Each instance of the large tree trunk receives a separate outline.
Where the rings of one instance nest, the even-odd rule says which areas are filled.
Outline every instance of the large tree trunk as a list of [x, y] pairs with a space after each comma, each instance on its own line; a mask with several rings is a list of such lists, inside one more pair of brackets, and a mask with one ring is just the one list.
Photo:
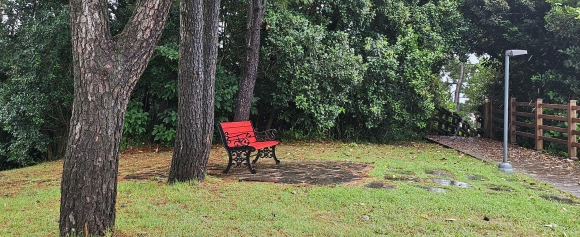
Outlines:
[[256, 81], [259, 60], [260, 42], [260, 32], [265, 12], [265, 8], [266, 0], [250, 0], [248, 5], [247, 21], [246, 44], [245, 62], [243, 76], [239, 84], [234, 119], [234, 121], [238, 121], [249, 120], [254, 89]]
[[125, 111], [132, 91], [148, 62], [159, 39], [170, 9], [171, 0], [142, 0], [122, 33], [112, 38], [109, 30], [107, 0], [70, 0], [74, 74], [74, 99], [67, 146], [64, 161], [61, 188], [61, 200], [59, 225], [61, 236], [76, 235], [103, 235], [114, 227], [117, 186], [118, 163]]
[[213, 1], [193, 0], [193, 1], [180, 1], [180, 52], [178, 87], [179, 91], [177, 130], [173, 156], [169, 174], [169, 183], [192, 180], [203, 181], [205, 177], [206, 167], [209, 157], [213, 131], [214, 109], [214, 88], [217, 53], [219, 13], [220, 0]]

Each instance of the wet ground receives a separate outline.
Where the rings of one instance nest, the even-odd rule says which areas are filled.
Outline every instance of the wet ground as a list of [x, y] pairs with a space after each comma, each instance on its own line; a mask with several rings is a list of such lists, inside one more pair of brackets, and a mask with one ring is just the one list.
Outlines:
[[[513, 167], [515, 172], [520, 172], [528, 175], [542, 182], [545, 182], [561, 190], [575, 195], [580, 197], [580, 162], [547, 154], [530, 149], [509, 145], [508, 148], [508, 161]], [[483, 160], [494, 162], [498, 164], [503, 161], [503, 143], [500, 141], [477, 137], [430, 136], [427, 139], [445, 146], [462, 152]]]
[[[367, 173], [373, 168], [372, 164], [355, 162], [288, 160], [283, 159], [278, 166], [272, 160], [262, 159], [254, 167], [258, 173], [253, 175], [244, 167], [230, 169], [228, 174], [221, 173], [226, 167], [226, 163], [221, 160], [210, 159], [207, 171], [209, 176], [231, 181], [266, 182], [294, 184], [321, 185], [334, 185], [338, 184], [355, 185], [364, 184], [366, 188], [380, 188], [393, 189], [397, 188], [393, 181], [404, 181], [416, 183], [433, 192], [444, 192], [451, 186], [462, 188], [469, 188], [471, 184], [457, 181], [457, 177], [442, 170], [430, 170], [424, 171], [432, 177], [425, 179], [419, 179], [417, 174], [402, 170], [393, 170], [386, 173], [384, 180], [368, 182], [372, 180]], [[574, 161], [515, 146], [509, 146], [509, 161], [515, 171], [529, 175], [539, 181], [548, 183], [561, 190], [580, 197], [580, 162]], [[452, 148], [480, 159], [499, 164], [503, 158], [503, 144], [499, 141], [481, 138], [448, 137], [442, 136], [431, 136], [426, 139], [447, 147]], [[161, 165], [147, 169], [136, 170], [120, 177], [122, 179], [167, 181], [168, 165]], [[489, 186], [489, 190], [500, 191], [510, 191], [508, 187]], [[471, 176], [466, 178], [472, 182], [484, 181], [485, 177]], [[221, 157], [226, 155], [221, 149], [216, 149], [216, 156]], [[170, 155], [168, 156], [163, 164], [169, 164]], [[559, 199], [550, 197], [544, 197], [548, 199]]]
[[228, 175], [221, 172], [226, 168], [226, 164], [212, 164], [208, 166], [208, 175], [224, 178], [232, 178], [241, 181], [272, 182], [276, 183], [299, 184], [327, 185], [338, 184], [359, 183], [368, 177], [368, 173], [372, 168], [371, 164], [348, 162], [320, 161], [307, 161], [297, 162], [299, 161], [286, 160], [277, 165], [267, 160], [264, 160], [255, 166], [258, 173], [252, 174], [245, 168], [230, 169]]

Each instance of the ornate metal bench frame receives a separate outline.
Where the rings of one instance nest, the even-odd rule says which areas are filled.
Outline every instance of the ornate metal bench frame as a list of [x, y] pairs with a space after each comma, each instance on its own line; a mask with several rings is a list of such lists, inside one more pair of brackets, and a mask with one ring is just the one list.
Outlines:
[[[255, 164], [259, 158], [273, 158], [278, 165], [280, 162], [275, 155], [275, 147], [280, 143], [275, 138], [276, 130], [272, 129], [264, 131], [255, 131], [250, 121], [242, 121], [240, 122], [217, 122], [216, 125], [221, 136], [222, 142], [228, 154], [229, 159], [227, 167], [223, 172], [224, 174], [229, 172], [229, 170], [233, 165], [236, 169], [245, 165], [253, 175], [256, 173], [251, 164]], [[250, 163], [250, 157], [252, 152], [257, 151], [257, 153], [254, 160]]]

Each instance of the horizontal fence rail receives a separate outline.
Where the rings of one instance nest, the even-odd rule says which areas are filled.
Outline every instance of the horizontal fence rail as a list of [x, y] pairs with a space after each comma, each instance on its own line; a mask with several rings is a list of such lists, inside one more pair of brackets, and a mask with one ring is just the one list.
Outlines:
[[[538, 99], [534, 102], [516, 102], [515, 98], [511, 98], [509, 105], [508, 123], [510, 143], [516, 143], [517, 136], [525, 137], [534, 139], [536, 150], [543, 150], [544, 142], [551, 142], [567, 145], [568, 157], [577, 161], [577, 149], [580, 145], [577, 140], [577, 135], [580, 135], [580, 131], [577, 130], [577, 123], [580, 122], [577, 113], [580, 107], [576, 105], [576, 100], [570, 100], [568, 104], [564, 105], [560, 104], [543, 104], [542, 99]], [[486, 100], [483, 113], [484, 119], [484, 136], [491, 138], [495, 138], [496, 132], [503, 130], [503, 126], [500, 126], [503, 122], [499, 115], [503, 115], [503, 110], [496, 108], [491, 100]], [[557, 138], [543, 135], [547, 131], [552, 131], [566, 134], [566, 139]], [[562, 111], [566, 116], [543, 114], [544, 109], [550, 109]], [[554, 126], [545, 124], [546, 119], [551, 125], [556, 121], [565, 122], [565, 127]], [[524, 127], [529, 129], [523, 131], [517, 127], [521, 128]], [[528, 131], [533, 129], [533, 133]]]
[[433, 113], [430, 124], [430, 133], [433, 134], [447, 136], [451, 136], [455, 135], [460, 136], [467, 137], [476, 135], [476, 130], [472, 128], [468, 123], [462, 120], [461, 116], [456, 113], [445, 110], [447, 109], [437, 107]]

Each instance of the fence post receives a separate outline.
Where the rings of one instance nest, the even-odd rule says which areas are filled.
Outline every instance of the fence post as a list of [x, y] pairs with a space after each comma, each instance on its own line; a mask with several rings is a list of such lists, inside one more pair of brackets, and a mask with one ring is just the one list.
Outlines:
[[542, 104], [543, 100], [541, 99], [537, 99], [535, 109], [535, 136], [536, 150], [541, 151], [543, 148], [543, 141], [540, 136], [543, 136], [543, 130], [539, 127], [543, 125], [543, 120], [541, 117], [542, 113], [543, 115]]
[[493, 130], [493, 100], [491, 97], [488, 104], [489, 114], [489, 118], [487, 121], [487, 125], [488, 133], [487, 137], [490, 138], [495, 138]]
[[495, 115], [493, 111], [493, 100], [490, 100], [489, 103], [489, 115], [491, 116], [489, 119], [489, 138], [495, 139], [495, 125], [493, 122]]
[[509, 126], [510, 142], [511, 144], [515, 144], [516, 142], [516, 133], [515, 135], [516, 128], [515, 124], [516, 118], [515, 114], [516, 110], [515, 104], [516, 100], [515, 98], [511, 98], [510, 100], [509, 107]]
[[568, 157], [572, 159], [577, 159], [577, 148], [574, 146], [572, 146], [572, 143], [576, 142], [576, 135], [573, 133], [576, 129], [576, 123], [572, 120], [576, 118], [577, 118], [577, 112], [574, 108], [576, 105], [576, 100], [570, 100], [569, 104], [568, 105], [568, 127], [567, 125], [568, 141], [567, 143], [568, 147]]

